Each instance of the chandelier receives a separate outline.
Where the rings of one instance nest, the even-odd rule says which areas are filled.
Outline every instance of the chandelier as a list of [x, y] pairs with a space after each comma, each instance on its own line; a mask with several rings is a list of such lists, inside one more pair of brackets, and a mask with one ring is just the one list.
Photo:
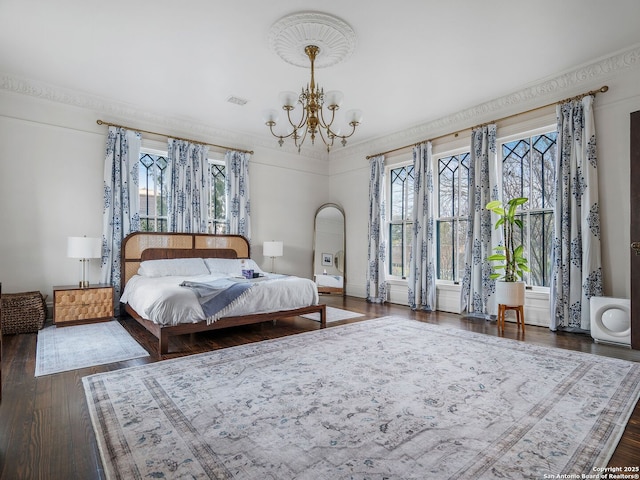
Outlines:
[[[274, 130], [278, 120], [278, 114], [276, 110], [270, 110], [265, 113], [265, 122], [274, 137], [278, 138], [279, 146], [283, 146], [285, 138], [292, 138], [299, 152], [308, 135], [314, 145], [317, 137], [321, 138], [329, 153], [336, 139], [341, 139], [341, 145], [346, 146], [347, 138], [351, 137], [362, 120], [362, 112], [358, 110], [350, 110], [346, 112], [345, 119], [351, 130], [348, 134], [341, 135], [341, 130], [334, 123], [344, 95], [338, 91], [332, 91], [326, 92], [315, 83], [314, 72], [314, 62], [321, 49], [315, 45], [307, 45], [304, 50], [310, 62], [311, 68], [311, 79], [307, 86], [302, 88], [299, 95], [293, 92], [282, 92], [279, 97], [282, 108], [286, 113], [288, 122], [286, 134], [278, 134]], [[301, 112], [296, 110], [297, 103], [301, 105]]]

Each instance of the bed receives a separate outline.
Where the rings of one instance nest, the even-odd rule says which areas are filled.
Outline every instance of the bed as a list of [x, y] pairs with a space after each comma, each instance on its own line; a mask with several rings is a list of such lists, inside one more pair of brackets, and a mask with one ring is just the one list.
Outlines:
[[[326, 328], [326, 305], [318, 303], [317, 287], [313, 281], [291, 276], [271, 276], [262, 272], [250, 257], [250, 245], [246, 238], [236, 235], [136, 232], [123, 239], [121, 258], [121, 277], [122, 283], [121, 300], [127, 313], [158, 339], [158, 357], [168, 353], [169, 338], [173, 336], [269, 321], [311, 313], [320, 313], [320, 328]], [[251, 293], [243, 294], [241, 300], [213, 315], [204, 314], [204, 304], [200, 305], [198, 287], [205, 283], [225, 282], [219, 272], [212, 273], [210, 268], [220, 265], [241, 265], [245, 268], [245, 263], [253, 269], [259, 278], [245, 280], [251, 284]], [[157, 295], [178, 296], [180, 301], [189, 302], [184, 308], [185, 312], [180, 312], [174, 307], [161, 307], [149, 308], [157, 301], [138, 296], [138, 292], [149, 292], [155, 290]], [[280, 288], [286, 288], [289, 293], [277, 296], [277, 300], [269, 301]], [[232, 283], [242, 287], [243, 279], [235, 279]], [[207, 271], [201, 271], [200, 260], [208, 267]], [[157, 288], [153, 283], [157, 273]], [[298, 289], [305, 290], [298, 294]]]

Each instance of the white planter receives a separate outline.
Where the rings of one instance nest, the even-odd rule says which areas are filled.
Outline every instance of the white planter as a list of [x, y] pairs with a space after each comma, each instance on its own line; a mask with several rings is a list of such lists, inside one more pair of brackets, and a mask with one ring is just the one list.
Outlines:
[[525, 297], [525, 282], [523, 281], [514, 282], [496, 281], [496, 303], [508, 306], [520, 306], [524, 305]]

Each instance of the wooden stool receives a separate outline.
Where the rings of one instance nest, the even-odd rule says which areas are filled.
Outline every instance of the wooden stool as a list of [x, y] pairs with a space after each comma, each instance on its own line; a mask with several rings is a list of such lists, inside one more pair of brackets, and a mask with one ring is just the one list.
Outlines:
[[498, 304], [498, 310], [497, 325], [499, 331], [504, 331], [505, 321], [505, 314], [506, 310], [516, 310], [516, 316], [518, 329], [520, 329], [520, 324], [522, 324], [522, 332], [525, 333], [524, 314], [524, 306], [510, 306], [502, 304]]

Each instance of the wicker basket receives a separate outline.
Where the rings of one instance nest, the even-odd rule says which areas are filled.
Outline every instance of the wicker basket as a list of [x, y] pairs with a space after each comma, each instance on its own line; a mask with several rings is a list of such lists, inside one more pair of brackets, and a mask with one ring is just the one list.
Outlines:
[[34, 333], [43, 328], [44, 323], [46, 319], [46, 308], [45, 297], [38, 291], [9, 294], [4, 294], [0, 297], [1, 305], [1, 326], [2, 334]]

